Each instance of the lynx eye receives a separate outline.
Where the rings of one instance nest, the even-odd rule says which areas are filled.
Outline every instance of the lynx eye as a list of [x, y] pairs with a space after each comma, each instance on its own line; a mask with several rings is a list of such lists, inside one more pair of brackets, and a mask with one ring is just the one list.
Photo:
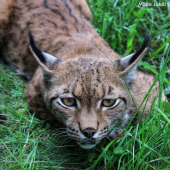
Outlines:
[[116, 99], [104, 99], [102, 102], [102, 106], [107, 107], [113, 107], [117, 105], [118, 104], [118, 100]]
[[73, 98], [62, 98], [61, 100], [63, 103], [64, 104], [67, 106], [70, 106], [71, 107], [76, 105], [76, 100]]

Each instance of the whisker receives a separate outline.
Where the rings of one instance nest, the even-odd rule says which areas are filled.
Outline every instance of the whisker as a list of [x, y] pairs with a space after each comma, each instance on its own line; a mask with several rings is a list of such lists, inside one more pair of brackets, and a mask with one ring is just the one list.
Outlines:
[[62, 135], [57, 138], [58, 139], [68, 137], [68, 135]]
[[113, 141], [107, 136], [106, 138], [110, 141]]
[[55, 129], [50, 132], [66, 132], [66, 129], [61, 130], [59, 129]]
[[61, 145], [63, 145], [67, 140], [67, 143], [70, 139], [71, 140], [68, 136], [63, 142]]
[[66, 132], [59, 132], [55, 134], [62, 135], [64, 134], [64, 135], [69, 133]]
[[58, 128], [59, 130], [62, 129], [66, 130], [68, 128]]
[[60, 132], [56, 134], [61, 135], [66, 134], [67, 136], [67, 132]]

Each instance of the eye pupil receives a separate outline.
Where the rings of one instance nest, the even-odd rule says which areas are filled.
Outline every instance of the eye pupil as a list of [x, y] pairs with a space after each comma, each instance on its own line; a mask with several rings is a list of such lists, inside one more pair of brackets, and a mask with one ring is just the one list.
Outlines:
[[66, 99], [69, 101], [67, 102], [72, 102], [74, 100], [71, 98]]
[[107, 99], [107, 103], [111, 103], [111, 99]]

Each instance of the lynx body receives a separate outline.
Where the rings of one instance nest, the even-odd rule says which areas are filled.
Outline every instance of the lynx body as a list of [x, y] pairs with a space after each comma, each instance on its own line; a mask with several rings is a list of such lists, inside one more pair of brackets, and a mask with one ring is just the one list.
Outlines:
[[[5, 62], [11, 65], [18, 72], [30, 80], [25, 90], [26, 97], [30, 110], [35, 111], [37, 116], [42, 119], [56, 122], [60, 122], [65, 125], [68, 136], [76, 141], [82, 148], [89, 149], [93, 147], [108, 135], [112, 139], [122, 134], [122, 130], [111, 129], [115, 126], [126, 126], [140, 105], [154, 80], [153, 76], [145, 74], [136, 70], [137, 65], [146, 52], [149, 41], [149, 35], [146, 35], [142, 48], [137, 53], [131, 54], [121, 59], [98, 34], [86, 19], [92, 19], [91, 13], [85, 1], [67, 0], [2, 0], [0, 8], [0, 47], [1, 56]], [[157, 83], [146, 105], [141, 107], [135, 120], [142, 114], [145, 116], [149, 113], [153, 98], [157, 95], [156, 89], [159, 87]]]

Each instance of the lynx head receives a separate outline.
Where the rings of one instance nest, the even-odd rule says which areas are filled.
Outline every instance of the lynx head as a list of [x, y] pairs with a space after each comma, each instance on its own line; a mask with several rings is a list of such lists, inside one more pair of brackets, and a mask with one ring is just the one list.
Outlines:
[[131, 102], [131, 98], [126, 85], [128, 85], [131, 89], [135, 76], [135, 72], [137, 65], [144, 55], [147, 50], [147, 48], [149, 41], [149, 35], [146, 36], [142, 47], [138, 52], [127, 56], [112, 63], [108, 59], [100, 58], [93, 54], [79, 56], [63, 61], [51, 55], [39, 50], [35, 45], [31, 32], [29, 32], [30, 44], [30, 48], [34, 56], [41, 68], [43, 75], [43, 80], [46, 90], [44, 96], [45, 101], [48, 108], [55, 116], [59, 121], [66, 125], [68, 136], [76, 141], [83, 148], [88, 149], [92, 148], [110, 133], [110, 135], [114, 135], [114, 131], [110, 132], [115, 125], [124, 126], [128, 123], [129, 113], [128, 108]]

